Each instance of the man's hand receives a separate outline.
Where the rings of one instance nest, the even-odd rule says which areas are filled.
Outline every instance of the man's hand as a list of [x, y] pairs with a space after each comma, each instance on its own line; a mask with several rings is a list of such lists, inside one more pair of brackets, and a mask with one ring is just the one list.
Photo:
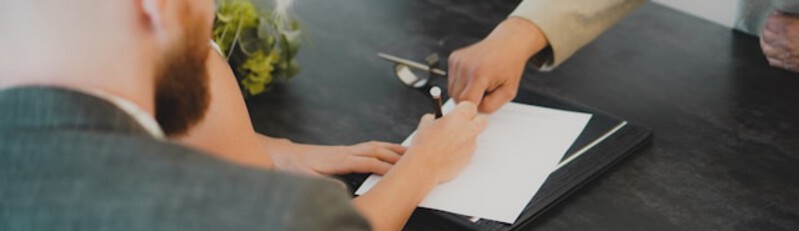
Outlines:
[[486, 117], [477, 114], [477, 107], [468, 101], [458, 105], [454, 110], [437, 121], [432, 114], [427, 114], [422, 118], [408, 151], [408, 159], [415, 158], [422, 161], [415, 161], [423, 166], [420, 170], [430, 171], [430, 175], [439, 183], [451, 180], [470, 162], [472, 155], [476, 148], [476, 139], [486, 126]]
[[763, 31], [760, 37], [760, 42], [763, 52], [771, 66], [781, 68], [795, 72], [799, 72], [799, 15], [788, 14], [776, 11], [768, 17]]
[[405, 151], [405, 147], [395, 144], [373, 141], [349, 146], [328, 146], [297, 144], [287, 140], [262, 136], [262, 142], [267, 153], [271, 155], [275, 165], [278, 170], [313, 176], [355, 173], [372, 173], [383, 175], [397, 162]]
[[512, 17], [499, 24], [489, 36], [480, 42], [453, 52], [449, 59], [449, 80], [448, 89], [451, 97], [458, 102], [468, 101], [479, 105], [479, 111], [488, 113], [492, 113], [508, 102], [515, 98], [524, 69], [528, 59], [546, 46], [547, 42], [542, 32], [532, 22], [520, 18]]

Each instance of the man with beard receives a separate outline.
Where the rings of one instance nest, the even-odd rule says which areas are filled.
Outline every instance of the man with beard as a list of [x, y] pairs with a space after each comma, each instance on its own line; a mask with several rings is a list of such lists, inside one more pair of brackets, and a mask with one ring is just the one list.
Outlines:
[[[167, 140], [164, 133], [174, 136], [185, 134], [204, 118], [210, 100], [205, 63], [209, 53], [210, 28], [214, 9], [212, 0], [141, 0], [119, 1], [93, 0], [27, 0], [0, 2], [0, 44], [4, 45], [0, 61], [0, 207], [0, 230], [366, 230], [370, 224], [355, 211], [344, 191], [329, 181], [288, 175], [234, 164], [220, 156], [197, 151]], [[373, 189], [372, 198], [393, 198], [383, 209], [392, 223], [382, 223], [377, 229], [398, 229], [421, 200], [436, 184], [453, 178], [467, 162], [475, 147], [476, 136], [485, 125], [485, 118], [477, 116], [475, 104], [464, 103], [443, 119], [435, 120], [430, 115], [424, 116], [413, 144], [387, 173], [381, 185]]]

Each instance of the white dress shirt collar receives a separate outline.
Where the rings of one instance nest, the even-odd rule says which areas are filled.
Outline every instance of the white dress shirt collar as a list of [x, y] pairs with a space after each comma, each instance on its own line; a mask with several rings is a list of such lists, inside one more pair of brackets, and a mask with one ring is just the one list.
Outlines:
[[93, 89], [86, 91], [86, 92], [94, 96], [105, 100], [115, 105], [121, 110], [125, 112], [129, 115], [136, 121], [152, 136], [157, 139], [164, 140], [165, 136], [162, 130], [156, 120], [149, 114], [132, 102], [128, 100], [118, 96], [113, 95], [97, 89]]

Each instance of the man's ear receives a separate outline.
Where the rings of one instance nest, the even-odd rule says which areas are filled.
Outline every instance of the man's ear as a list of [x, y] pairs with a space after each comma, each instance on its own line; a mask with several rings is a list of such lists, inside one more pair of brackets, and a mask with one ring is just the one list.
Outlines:
[[160, 42], [165, 42], [167, 38], [166, 29], [166, 25], [164, 20], [166, 11], [165, 10], [167, 0], [136, 0], [138, 5], [142, 11], [143, 15], [146, 19], [147, 27], [156, 37]]

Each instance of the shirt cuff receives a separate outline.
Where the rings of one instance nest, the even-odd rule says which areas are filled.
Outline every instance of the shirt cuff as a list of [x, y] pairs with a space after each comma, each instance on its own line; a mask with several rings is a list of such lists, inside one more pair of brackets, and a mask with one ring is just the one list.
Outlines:
[[539, 28], [548, 42], [548, 46], [533, 56], [530, 60], [533, 65], [541, 71], [550, 71], [566, 60], [575, 51], [569, 48], [569, 36], [566, 29], [569, 25], [565, 23], [561, 16], [559, 16], [559, 12], [563, 12], [562, 4], [552, 3], [558, 1], [522, 1], [520, 5], [511, 13], [510, 17], [516, 17], [528, 20]]

